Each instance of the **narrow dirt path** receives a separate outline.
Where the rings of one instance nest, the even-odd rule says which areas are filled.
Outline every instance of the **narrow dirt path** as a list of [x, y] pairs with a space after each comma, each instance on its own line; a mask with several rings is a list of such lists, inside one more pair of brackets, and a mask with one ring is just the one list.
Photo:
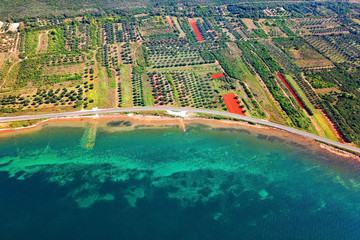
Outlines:
[[38, 36], [38, 42], [37, 47], [35, 52], [38, 53], [39, 53], [41, 45], [41, 38], [43, 34], [44, 33], [40, 33]]
[[49, 32], [49, 30], [45, 31], [47, 32], [41, 32], [38, 37], [38, 44], [35, 52], [38, 53], [40, 53], [41, 47], [43, 45], [42, 43], [42, 39], [44, 39], [44, 41], [47, 40], [47, 36]]
[[8, 76], [10, 73], [13, 67], [21, 62], [27, 58], [27, 57], [24, 59], [20, 59], [11, 66], [10, 67], [6, 75], [5, 76], [3, 81], [1, 85], [0, 86], [0, 90], [2, 89], [5, 84], [7, 80]]
[[9, 52], [11, 52], [16, 53], [18, 44], [20, 37], [20, 33], [17, 33], [17, 35], [15, 43], [13, 47]]

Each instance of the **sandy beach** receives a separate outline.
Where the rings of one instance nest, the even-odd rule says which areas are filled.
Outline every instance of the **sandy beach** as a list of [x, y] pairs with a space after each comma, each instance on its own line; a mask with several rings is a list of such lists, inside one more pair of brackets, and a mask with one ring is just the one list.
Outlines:
[[39, 131], [44, 127], [79, 127], [84, 128], [87, 126], [100, 128], [106, 131], [130, 131], [142, 129], [154, 129], [177, 128], [185, 133], [190, 126], [199, 125], [216, 130], [234, 130], [241, 134], [247, 134], [256, 135], [260, 138], [267, 139], [271, 141], [287, 142], [301, 148], [305, 148], [316, 154], [328, 155], [331, 157], [337, 156], [350, 159], [356, 162], [360, 162], [360, 157], [353, 154], [322, 143], [293, 134], [276, 129], [260, 125], [255, 125], [240, 121], [221, 120], [200, 118], [176, 118], [164, 116], [138, 115], [131, 115], [109, 114], [111, 115], [73, 117], [69, 118], [51, 119], [40, 121], [34, 125], [26, 127], [11, 129], [0, 129], [0, 138], [10, 137], [14, 135], [30, 134], [35, 131]]

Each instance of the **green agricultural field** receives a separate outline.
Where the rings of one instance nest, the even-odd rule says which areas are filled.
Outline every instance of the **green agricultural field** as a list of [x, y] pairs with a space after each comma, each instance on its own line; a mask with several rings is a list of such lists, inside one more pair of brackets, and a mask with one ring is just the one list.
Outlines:
[[[358, 21], [346, 20], [358, 18], [334, 6], [319, 2], [311, 4], [285, 3], [272, 2], [269, 6], [257, 1], [251, 8], [243, 3], [216, 6], [221, 2], [206, 1], [183, 5], [164, 2], [144, 1], [142, 6], [156, 5], [155, 11], [148, 8], [117, 9], [116, 2], [111, 3], [99, 2], [94, 6], [89, 3], [71, 3], [69, 8], [64, 8], [52, 17], [28, 17], [38, 11], [31, 8], [23, 12], [27, 17], [16, 19], [21, 27], [13, 32], [6, 31], [10, 24], [6, 23], [2, 28], [0, 50], [0, 95], [1, 101], [0, 114], [14, 114], [61, 111], [75, 109], [145, 106], [169, 106], [188, 107], [228, 111], [223, 101], [222, 94], [235, 93], [247, 115], [302, 129], [334, 140], [338, 139], [360, 144], [360, 130], [356, 123], [360, 104], [359, 80], [360, 42], [357, 36], [360, 31]], [[276, 77], [282, 72], [306, 109], [301, 108], [286, 85]], [[70, 13], [80, 8], [84, 8], [74, 16]], [[196, 28], [190, 25], [189, 18], [194, 20]], [[355, 5], [348, 5], [357, 13]], [[88, 12], [86, 6], [92, 6]], [[45, 9], [50, 7], [42, 5]]]
[[128, 107], [133, 106], [132, 90], [131, 73], [132, 70], [130, 65], [123, 65], [121, 69], [120, 80], [122, 88], [121, 90], [122, 92], [123, 103], [122, 106], [124, 107]]
[[27, 32], [25, 36], [25, 55], [28, 56], [30, 54], [34, 54], [38, 45], [39, 37], [39, 32], [37, 31], [29, 31], [31, 32]]

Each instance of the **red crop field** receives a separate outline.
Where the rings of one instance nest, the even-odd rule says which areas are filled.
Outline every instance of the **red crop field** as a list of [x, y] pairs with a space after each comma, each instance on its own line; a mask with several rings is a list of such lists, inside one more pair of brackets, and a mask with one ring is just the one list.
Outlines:
[[168, 21], [170, 26], [176, 29], [176, 27], [173, 22], [171, 18], [169, 17], [171, 16], [166, 16], [167, 21]]
[[283, 83], [284, 83], [291, 93], [300, 106], [301, 108], [305, 110], [305, 107], [304, 106], [295, 92], [288, 83], [281, 73], [278, 73], [277, 75]]
[[204, 40], [196, 24], [194, 19], [192, 18], [190, 18], [188, 19], [191, 26], [196, 35], [199, 42], [203, 42]]
[[216, 79], [219, 78], [224, 77], [226, 76], [222, 73], [219, 73], [214, 75], [210, 78]]
[[229, 94], [225, 94], [222, 96], [224, 100], [224, 102], [227, 108], [230, 113], [233, 113], [241, 115], [246, 116], [243, 112], [243, 109], [241, 108], [239, 102], [238, 104], [238, 99], [235, 98], [235, 94], [233, 93], [227, 93]]

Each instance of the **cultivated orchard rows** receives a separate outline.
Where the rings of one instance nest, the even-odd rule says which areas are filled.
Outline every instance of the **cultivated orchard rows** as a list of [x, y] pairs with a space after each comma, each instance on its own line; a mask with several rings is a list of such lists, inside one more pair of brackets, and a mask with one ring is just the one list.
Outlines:
[[[1, 112], [66, 111], [70, 108], [98, 108], [144, 106], [174, 106], [213, 109], [228, 111], [227, 101], [239, 107], [236, 112], [262, 118], [335, 138], [329, 129], [334, 125], [339, 136], [348, 141], [357, 141], [357, 130], [353, 125], [358, 120], [352, 108], [343, 106], [360, 106], [358, 89], [358, 77], [360, 51], [359, 26], [356, 22], [357, 15], [349, 20], [345, 6], [338, 7], [324, 3], [287, 3], [281, 6], [274, 2], [267, 5], [257, 3], [207, 7], [203, 6], [184, 6], [180, 9], [174, 6], [160, 7], [152, 11], [141, 9], [130, 11], [115, 10], [104, 13], [79, 15], [75, 17], [52, 19], [25, 19], [19, 32], [2, 36], [5, 40], [1, 46], [0, 58], [6, 60], [0, 66], [1, 94]], [[227, 98], [225, 102], [223, 96], [232, 96], [236, 96], [236, 101]], [[6, 52], [15, 48], [13, 55]], [[349, 114], [355, 117], [345, 119]]]

